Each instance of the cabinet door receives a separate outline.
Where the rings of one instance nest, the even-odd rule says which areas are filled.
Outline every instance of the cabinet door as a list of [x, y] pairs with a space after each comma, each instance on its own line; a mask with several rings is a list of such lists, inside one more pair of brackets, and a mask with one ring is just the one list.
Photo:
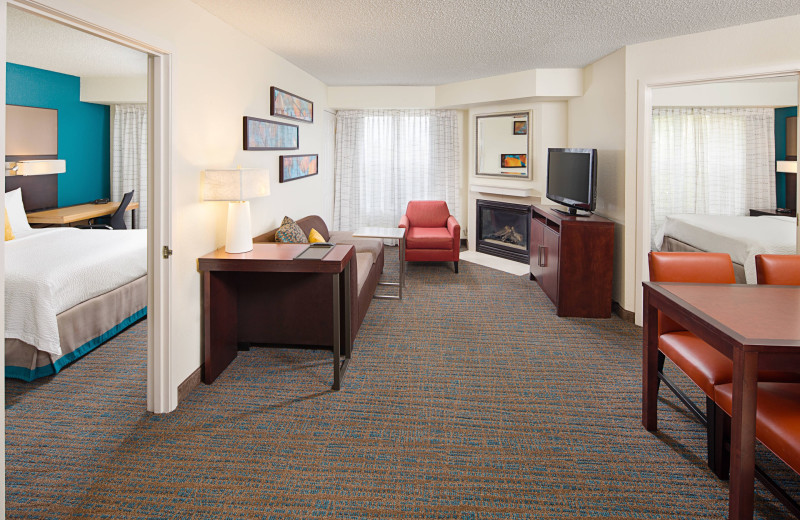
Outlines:
[[540, 264], [541, 260], [541, 248], [543, 245], [543, 231], [545, 227], [544, 223], [537, 219], [533, 218], [531, 222], [530, 233], [529, 260], [530, 268], [530, 272], [532, 276], [538, 279], [542, 272], [542, 268]]
[[543, 234], [541, 258], [541, 275], [537, 277], [539, 284], [543, 290], [557, 307], [558, 302], [559, 251], [560, 249], [560, 235], [552, 229], [545, 227], [543, 230]]

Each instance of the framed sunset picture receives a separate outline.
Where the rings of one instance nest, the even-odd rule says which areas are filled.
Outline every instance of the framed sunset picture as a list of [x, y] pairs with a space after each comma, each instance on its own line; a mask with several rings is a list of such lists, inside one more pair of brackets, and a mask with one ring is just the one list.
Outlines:
[[270, 114], [277, 117], [281, 117], [300, 121], [313, 123], [313, 102], [280, 89], [276, 87], [272, 86], [270, 90]]
[[527, 154], [501, 154], [501, 168], [522, 168], [526, 167], [526, 162]]
[[279, 182], [286, 182], [299, 179], [318, 174], [318, 154], [312, 154], [308, 155], [281, 155], [279, 158]]

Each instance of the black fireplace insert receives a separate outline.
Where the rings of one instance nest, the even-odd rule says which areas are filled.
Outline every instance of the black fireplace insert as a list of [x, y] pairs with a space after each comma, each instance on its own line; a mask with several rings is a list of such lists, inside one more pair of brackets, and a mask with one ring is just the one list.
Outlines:
[[477, 236], [476, 251], [524, 263], [529, 263], [530, 206], [526, 205], [478, 199], [477, 204], [476, 224]]

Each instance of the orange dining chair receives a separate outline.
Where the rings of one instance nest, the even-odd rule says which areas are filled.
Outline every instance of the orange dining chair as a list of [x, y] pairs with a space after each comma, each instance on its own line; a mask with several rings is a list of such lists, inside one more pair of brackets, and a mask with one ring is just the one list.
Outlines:
[[779, 285], [800, 285], [800, 255], [759, 254], [755, 256], [755, 261], [758, 284]]

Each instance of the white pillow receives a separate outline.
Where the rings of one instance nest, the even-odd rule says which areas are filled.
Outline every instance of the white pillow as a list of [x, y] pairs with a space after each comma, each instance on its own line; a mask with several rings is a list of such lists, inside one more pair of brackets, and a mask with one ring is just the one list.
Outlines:
[[5, 206], [12, 230], [15, 235], [24, 234], [32, 230], [28, 222], [22, 200], [21, 188], [16, 189], [5, 193]]

